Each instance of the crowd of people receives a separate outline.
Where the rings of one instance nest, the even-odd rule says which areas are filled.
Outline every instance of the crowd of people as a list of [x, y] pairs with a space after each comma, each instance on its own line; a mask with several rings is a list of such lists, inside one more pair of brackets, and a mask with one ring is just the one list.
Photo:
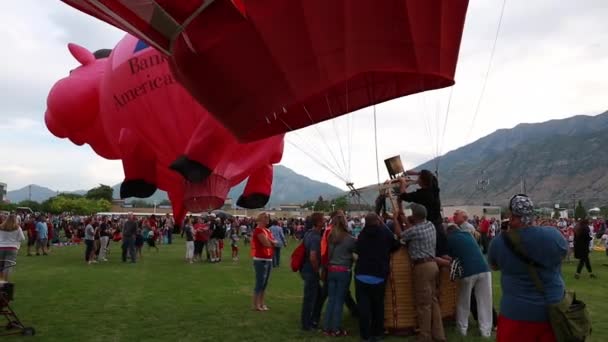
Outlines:
[[[405, 244], [412, 263], [414, 302], [418, 322], [417, 341], [446, 341], [438, 298], [439, 275], [441, 267], [450, 267], [453, 278], [460, 278], [457, 296], [456, 327], [460, 335], [467, 336], [470, 314], [477, 320], [481, 336], [488, 338], [495, 332], [498, 341], [557, 341], [549, 319], [546, 305], [560, 302], [565, 294], [565, 285], [561, 273], [561, 265], [569, 251], [567, 231], [571, 230], [573, 254], [580, 262], [576, 275], [578, 279], [582, 265], [589, 265], [590, 240], [594, 234], [608, 244], [604, 221], [544, 220], [536, 217], [532, 200], [524, 195], [513, 196], [509, 204], [509, 217], [504, 220], [482, 217], [469, 217], [465, 211], [457, 210], [452, 217], [441, 218], [436, 178], [429, 172], [421, 171], [416, 182], [420, 189], [413, 192], [406, 191], [413, 182], [401, 179], [399, 200], [385, 194], [378, 197], [377, 211], [359, 219], [349, 217], [339, 210], [328, 217], [316, 212], [306, 219], [302, 237], [303, 259], [299, 272], [303, 282], [303, 290], [300, 325], [305, 332], [320, 329], [325, 336], [344, 336], [349, 334], [342, 325], [342, 312], [344, 304], [359, 321], [359, 334], [362, 341], [380, 341], [384, 333], [384, 300], [391, 253]], [[255, 284], [253, 309], [259, 311], [269, 310], [264, 301], [266, 288], [270, 278], [273, 248], [278, 242], [270, 229], [268, 214], [259, 214], [253, 238]], [[500, 271], [502, 293], [500, 311], [496, 312], [493, 302], [491, 270]], [[541, 268], [539, 272], [544, 292], [537, 291], [536, 282], [529, 273], [529, 259]], [[515, 252], [507, 232], [517, 233], [519, 247], [529, 253], [525, 261]], [[405, 217], [400, 201], [409, 202], [410, 216]], [[386, 213], [384, 201], [390, 197], [394, 211]], [[355, 279], [355, 301], [350, 292], [350, 283]], [[359, 232], [354, 229], [357, 224], [361, 225]]]
[[[200, 262], [219, 263], [223, 258], [224, 241], [230, 243], [232, 261], [239, 261], [239, 244], [250, 245], [255, 277], [252, 305], [254, 311], [269, 311], [265, 299], [272, 269], [281, 266], [281, 251], [292, 241], [299, 244], [291, 260], [300, 249], [301, 264], [297, 270], [303, 282], [303, 291], [300, 324], [304, 332], [320, 329], [325, 336], [344, 336], [349, 334], [342, 325], [343, 306], [359, 321], [359, 335], [363, 341], [380, 341], [384, 333], [384, 299], [392, 252], [406, 245], [412, 263], [414, 300], [420, 341], [446, 341], [439, 303], [439, 276], [441, 268], [449, 268], [453, 278], [460, 278], [456, 314], [456, 328], [461, 335], [467, 336], [470, 314], [477, 320], [481, 336], [489, 337], [497, 330], [497, 341], [527, 340], [531, 336], [543, 341], [555, 341], [546, 310], [546, 304], [559, 302], [565, 290], [561, 272], [561, 263], [572, 255], [579, 261], [575, 277], [579, 280], [583, 266], [594, 279], [589, 256], [595, 241], [601, 239], [607, 247], [606, 223], [602, 220], [540, 219], [535, 217], [532, 200], [524, 195], [514, 196], [509, 204], [510, 216], [505, 220], [467, 215], [465, 211], [457, 210], [452, 217], [442, 217], [436, 176], [425, 170], [416, 174], [417, 180], [399, 179], [398, 194], [383, 190], [376, 202], [376, 211], [361, 217], [352, 217], [339, 210], [330, 214], [316, 213], [301, 219], [274, 219], [264, 212], [253, 218], [220, 217], [215, 215], [189, 216], [180, 224], [176, 224], [170, 215], [138, 217], [130, 213], [124, 217], [85, 217], [65, 215], [8, 215], [0, 218], [0, 281], [6, 281], [22, 242], [27, 239], [27, 256], [48, 256], [51, 247], [84, 243], [84, 260], [88, 265], [107, 261], [111, 244], [118, 244], [122, 249], [121, 261], [135, 263], [142, 257], [142, 249], [147, 242], [149, 250], [158, 250], [158, 245], [173, 243], [173, 234], [180, 234], [185, 241], [185, 262], [190, 263]], [[539, 271], [546, 293], [534, 292], [535, 284], [528, 271], [528, 265], [515, 253], [507, 231], [517, 231], [528, 257], [543, 266]], [[502, 293], [499, 313], [492, 307], [492, 270], [500, 270]], [[402, 202], [409, 203], [410, 216], [405, 215]], [[349, 286], [354, 279], [354, 299]], [[419, 187], [416, 191], [408, 191], [414, 183]], [[391, 211], [387, 210], [386, 200], [391, 202]]]

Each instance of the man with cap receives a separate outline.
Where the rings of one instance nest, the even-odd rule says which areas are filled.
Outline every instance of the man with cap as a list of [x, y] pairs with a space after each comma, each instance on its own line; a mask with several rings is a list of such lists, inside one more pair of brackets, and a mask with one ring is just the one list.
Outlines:
[[[556, 341], [550, 324], [547, 309], [547, 305], [560, 302], [564, 296], [565, 288], [563, 279], [561, 275], [561, 263], [567, 253], [568, 245], [561, 233], [553, 227], [533, 227], [534, 217], [534, 208], [532, 200], [527, 195], [516, 195], [510, 201], [510, 226], [508, 232], [496, 236], [491, 242], [488, 254], [489, 264], [495, 270], [501, 270], [501, 284], [502, 294], [498, 324], [497, 341]], [[528, 264], [521, 259], [514, 251], [508, 241], [514, 241], [512, 237], [516, 237], [527, 257], [537, 264], [536, 269], [541, 279], [545, 294], [537, 290], [530, 274]]]
[[415, 304], [419, 329], [418, 341], [445, 341], [446, 339], [442, 322], [441, 312], [438, 300], [437, 285], [439, 274], [439, 267], [435, 260], [436, 234], [435, 225], [427, 220], [427, 210], [423, 205], [412, 203], [410, 206], [412, 213], [411, 219], [413, 226], [403, 231], [401, 235], [402, 239], [407, 243], [409, 253], [413, 267], [413, 275]]

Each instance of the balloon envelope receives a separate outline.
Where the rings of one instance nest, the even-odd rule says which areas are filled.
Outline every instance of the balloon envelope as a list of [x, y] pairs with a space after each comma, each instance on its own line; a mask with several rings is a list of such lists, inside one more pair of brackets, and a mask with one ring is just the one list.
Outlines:
[[365, 107], [402, 96], [453, 85], [468, 0], [405, 0], [383, 1], [353, 0], [313, 0], [171, 1], [165, 0], [147, 1], [145, 7], [136, 1], [107, 0], [103, 10], [95, 5], [96, 1], [78, 0], [63, 0], [79, 9], [144, 38], [169, 55], [177, 78], [219, 121], [242, 141], [251, 141], [307, 126]]

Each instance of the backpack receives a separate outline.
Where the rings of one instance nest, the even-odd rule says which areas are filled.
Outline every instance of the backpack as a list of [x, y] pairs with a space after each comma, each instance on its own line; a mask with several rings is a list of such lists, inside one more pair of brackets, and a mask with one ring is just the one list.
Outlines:
[[456, 258], [451, 261], [450, 266], [450, 279], [451, 281], [455, 281], [458, 279], [462, 278], [462, 275], [464, 271], [463, 268], [461, 261], [457, 258]]
[[291, 256], [291, 268], [293, 272], [299, 272], [302, 268], [304, 264], [306, 255], [306, 249], [304, 243], [305, 242], [301, 242], [292, 253]]

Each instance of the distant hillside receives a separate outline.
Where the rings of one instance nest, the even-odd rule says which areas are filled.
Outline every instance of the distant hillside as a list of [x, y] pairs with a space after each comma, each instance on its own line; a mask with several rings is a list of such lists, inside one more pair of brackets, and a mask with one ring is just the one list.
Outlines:
[[38, 185], [32, 184], [33, 185], [26, 186], [20, 189], [9, 191], [7, 193], [7, 197], [10, 201], [15, 203], [20, 202], [26, 200], [32, 200], [38, 202], [42, 202], [49, 198], [57, 195], [57, 191]]
[[[313, 200], [320, 196], [331, 196], [343, 192], [343, 190], [328, 184], [316, 181], [296, 173], [287, 167], [277, 164], [274, 168], [273, 191], [268, 206], [276, 206], [287, 203], [302, 203], [308, 200]], [[31, 199], [38, 202], [41, 202], [53, 196], [57, 195], [58, 192], [42, 186], [36, 185], [31, 185]], [[17, 190], [9, 191], [7, 195], [8, 199], [12, 202], [18, 202], [29, 199], [29, 185]], [[163, 191], [157, 191], [154, 195], [144, 200], [159, 203], [164, 200], [168, 199], [167, 194]], [[243, 191], [245, 184], [244, 182], [231, 189], [229, 197], [236, 199]], [[120, 183], [113, 186], [115, 198], [119, 198], [119, 193]], [[71, 191], [71, 193], [85, 194], [85, 190]]]
[[[486, 202], [502, 205], [506, 204], [511, 196], [518, 193], [524, 180], [527, 193], [539, 204], [550, 206], [556, 203], [571, 203], [573, 194], [588, 206], [605, 205], [608, 200], [608, 112], [595, 116], [580, 116], [534, 124], [520, 124], [512, 129], [501, 129], [470, 144], [450, 152], [441, 157], [439, 170], [442, 201], [445, 204], [478, 204]], [[489, 184], [484, 191], [477, 187], [477, 181], [483, 178], [489, 180]], [[432, 160], [418, 167], [434, 170], [436, 161]]]

